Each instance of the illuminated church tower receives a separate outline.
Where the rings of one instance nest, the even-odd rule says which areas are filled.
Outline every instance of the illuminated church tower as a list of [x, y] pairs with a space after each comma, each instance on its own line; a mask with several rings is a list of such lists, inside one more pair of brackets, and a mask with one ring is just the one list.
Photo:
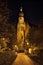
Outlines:
[[22, 10], [22, 7], [21, 7], [18, 19], [17, 32], [17, 42], [20, 49], [23, 49], [23, 45], [25, 41], [25, 25], [24, 18], [24, 14]]

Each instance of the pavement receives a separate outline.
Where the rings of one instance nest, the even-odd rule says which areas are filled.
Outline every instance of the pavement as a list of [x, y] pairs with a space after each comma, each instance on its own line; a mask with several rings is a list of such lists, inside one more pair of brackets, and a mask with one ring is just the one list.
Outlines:
[[24, 54], [26, 53], [18, 53], [17, 56], [17, 58], [13, 61], [12, 65], [39, 65], [39, 64], [26, 55]]

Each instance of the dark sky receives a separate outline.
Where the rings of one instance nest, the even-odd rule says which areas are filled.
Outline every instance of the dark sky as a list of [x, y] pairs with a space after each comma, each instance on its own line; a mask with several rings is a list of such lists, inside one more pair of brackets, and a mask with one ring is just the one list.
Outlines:
[[29, 19], [33, 21], [30, 22], [34, 24], [39, 23], [38, 21], [41, 19], [43, 19], [43, 1], [31, 1], [25, 0], [27, 1], [21, 0], [8, 0], [8, 6], [13, 12], [13, 16], [11, 18], [14, 23], [14, 20], [16, 20], [20, 9], [22, 3], [23, 11], [27, 20], [29, 21]]

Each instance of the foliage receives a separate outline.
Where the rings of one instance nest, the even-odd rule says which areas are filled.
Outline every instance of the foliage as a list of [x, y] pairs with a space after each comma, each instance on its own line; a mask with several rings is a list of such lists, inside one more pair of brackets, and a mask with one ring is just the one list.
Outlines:
[[[7, 3], [3, 1], [4, 2], [0, 2], [0, 39], [3, 38], [9, 39], [8, 42], [9, 40], [8, 44], [9, 43], [8, 45], [13, 45], [11, 44], [15, 43], [16, 39], [16, 30], [15, 25], [9, 23], [9, 19], [12, 13], [11, 10], [10, 11], [7, 7]], [[0, 42], [1, 44], [1, 40]]]
[[34, 42], [37, 46], [38, 45], [43, 42], [43, 24], [39, 24], [39, 26], [37, 27], [32, 27], [30, 30], [29, 41], [34, 44]]

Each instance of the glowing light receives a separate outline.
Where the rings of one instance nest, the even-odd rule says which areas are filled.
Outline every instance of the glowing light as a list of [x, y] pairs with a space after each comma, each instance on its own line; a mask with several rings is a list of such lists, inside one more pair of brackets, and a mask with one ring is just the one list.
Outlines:
[[5, 38], [2, 39], [5, 40]]
[[27, 44], [28, 45], [29, 45], [28, 41]]
[[29, 49], [29, 53], [32, 53], [32, 49], [30, 47]]
[[15, 48], [17, 48], [17, 45], [15, 45]]
[[22, 6], [20, 10], [22, 13]]
[[18, 50], [18, 46], [16, 44], [15, 46], [15, 50]]

